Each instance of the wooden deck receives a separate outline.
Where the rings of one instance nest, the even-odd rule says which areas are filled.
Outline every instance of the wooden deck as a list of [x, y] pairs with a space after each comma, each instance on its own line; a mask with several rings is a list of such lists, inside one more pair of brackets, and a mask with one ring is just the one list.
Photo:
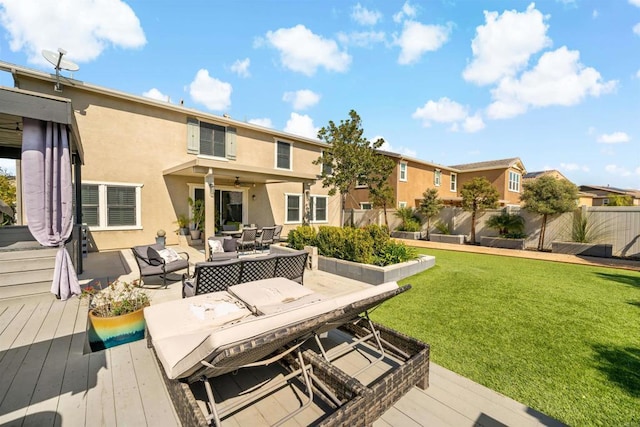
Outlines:
[[[145, 426], [173, 426], [179, 423], [165, 387], [156, 360], [144, 341], [133, 343], [94, 353], [87, 353], [85, 341], [87, 314], [86, 302], [72, 299], [63, 303], [51, 297], [34, 300], [19, 300], [0, 304], [0, 425], [5, 426]], [[542, 414], [432, 363], [430, 371], [430, 386], [426, 391], [414, 388], [381, 417], [373, 426], [505, 426], [563, 425]], [[222, 425], [268, 425], [285, 413], [299, 406], [300, 389], [285, 387], [226, 419]], [[280, 372], [251, 369], [234, 376], [230, 374], [221, 379], [218, 397], [225, 405], [233, 401], [233, 393], [240, 387], [256, 383]], [[350, 292], [367, 285], [314, 271], [305, 276], [305, 285], [316, 291], [331, 294]], [[321, 402], [315, 402], [312, 406], [284, 425], [296, 426], [314, 424], [328, 408]], [[179, 283], [173, 283], [166, 289], [152, 290], [152, 303], [180, 297]], [[337, 360], [334, 364], [348, 373], [353, 373], [363, 363], [358, 352]], [[383, 363], [357, 377], [362, 383], [371, 383], [384, 369]], [[330, 337], [336, 345], [344, 338], [333, 333]], [[113, 272], [118, 261], [111, 260], [106, 271]]]

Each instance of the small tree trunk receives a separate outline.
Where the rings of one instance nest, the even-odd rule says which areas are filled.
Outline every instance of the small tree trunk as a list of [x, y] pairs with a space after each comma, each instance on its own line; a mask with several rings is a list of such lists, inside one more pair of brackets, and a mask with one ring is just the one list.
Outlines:
[[429, 240], [430, 236], [430, 217], [428, 217], [427, 220], [427, 227], [426, 240]]
[[547, 219], [548, 215], [547, 214], [543, 214], [543, 218], [542, 220], [540, 234], [538, 244], [538, 251], [543, 251], [544, 245], [544, 237], [546, 229]]
[[476, 244], [476, 211], [475, 208], [472, 212], [471, 225], [471, 242], [472, 244]]
[[341, 193], [341, 207], [340, 222], [340, 226], [341, 228], [344, 227], [344, 220], [346, 201], [346, 193]]
[[387, 212], [386, 202], [383, 206], [384, 217], [385, 225], [388, 231], [389, 231], [388, 219]]

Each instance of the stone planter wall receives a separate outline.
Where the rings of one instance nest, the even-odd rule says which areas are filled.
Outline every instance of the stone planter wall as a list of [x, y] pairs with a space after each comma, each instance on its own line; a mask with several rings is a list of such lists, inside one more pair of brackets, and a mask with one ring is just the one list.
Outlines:
[[391, 237], [395, 238], [404, 239], [414, 240], [418, 240], [422, 239], [422, 232], [416, 232], [396, 231], [392, 231], [391, 233]]
[[450, 235], [444, 234], [430, 233], [429, 240], [433, 242], [437, 242], [455, 244], [464, 244], [465, 240], [465, 235], [458, 234], [454, 234]]
[[568, 242], [552, 241], [552, 252], [555, 253], [569, 254], [598, 257], [612, 257], [613, 249], [611, 244], [598, 244], [586, 243]]
[[[435, 257], [426, 255], [422, 255], [416, 260], [384, 267], [358, 263], [316, 255], [318, 269], [330, 273], [371, 284], [376, 285], [391, 281], [397, 281], [429, 269], [435, 265]], [[287, 253], [294, 250], [285, 246], [277, 245], [273, 245], [269, 248], [271, 253]], [[305, 247], [311, 253], [317, 253], [317, 248]]]
[[515, 249], [524, 250], [525, 248], [525, 239], [512, 239], [496, 237], [481, 237], [481, 245], [483, 246], [499, 248]]

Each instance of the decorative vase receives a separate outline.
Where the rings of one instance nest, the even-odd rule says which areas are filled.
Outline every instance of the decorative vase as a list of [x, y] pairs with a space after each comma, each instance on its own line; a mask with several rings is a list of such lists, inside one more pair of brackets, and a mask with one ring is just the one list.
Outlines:
[[144, 317], [143, 308], [131, 313], [112, 317], [101, 317], [94, 314], [93, 310], [89, 311], [89, 327], [88, 332], [89, 344], [93, 352], [132, 342], [139, 340], [144, 339], [146, 323]]

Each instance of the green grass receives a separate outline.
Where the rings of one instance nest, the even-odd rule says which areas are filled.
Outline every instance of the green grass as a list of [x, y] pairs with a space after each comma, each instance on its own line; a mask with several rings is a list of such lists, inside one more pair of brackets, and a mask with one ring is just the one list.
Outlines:
[[436, 256], [436, 267], [401, 282], [412, 284], [413, 289], [385, 303], [372, 314], [373, 319], [431, 344], [431, 358], [434, 362], [570, 425], [640, 426], [640, 272], [469, 253], [423, 249], [419, 252]]

